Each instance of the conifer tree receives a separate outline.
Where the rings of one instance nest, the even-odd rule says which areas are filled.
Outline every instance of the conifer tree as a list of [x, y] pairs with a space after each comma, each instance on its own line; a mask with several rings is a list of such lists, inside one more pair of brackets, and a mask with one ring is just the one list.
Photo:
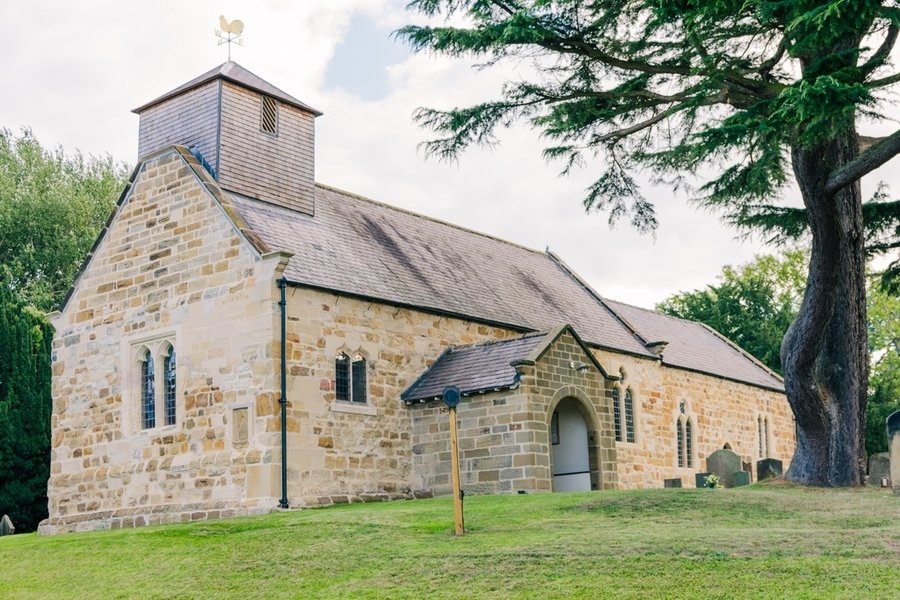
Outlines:
[[35, 309], [24, 306], [14, 298], [6, 282], [0, 279], [0, 515], [8, 513], [18, 532], [34, 531], [41, 519], [47, 517], [47, 484], [50, 468], [51, 370], [50, 365], [52, 328], [43, 316]]
[[[864, 205], [859, 180], [900, 153], [900, 130], [880, 139], [859, 135], [858, 122], [883, 120], [886, 96], [900, 80], [889, 59], [900, 32], [900, 5], [891, 0], [411, 0], [410, 9], [429, 17], [445, 16], [454, 20], [445, 26], [409, 25], [398, 32], [414, 49], [474, 58], [484, 67], [506, 59], [532, 58], [536, 68], [530, 78], [505, 85], [498, 100], [446, 111], [424, 108], [416, 112], [416, 119], [442, 136], [425, 144], [427, 154], [451, 160], [471, 144], [495, 144], [497, 128], [525, 120], [551, 142], [544, 156], [563, 161], [567, 170], [590, 161], [603, 169], [583, 199], [586, 209], [608, 211], [611, 223], [625, 216], [640, 230], [657, 226], [652, 205], [641, 194], [634, 175], [643, 170], [677, 183], [687, 174], [714, 175], [698, 191], [696, 200], [721, 212], [726, 221], [738, 227], [763, 230], [774, 239], [809, 237], [811, 253], [807, 288], [797, 316], [780, 350], [787, 395], [797, 423], [797, 447], [787, 477], [809, 485], [858, 485], [865, 470], [867, 363], [865, 263], [869, 253], [893, 250], [900, 246], [900, 203], [880, 195]], [[778, 202], [791, 179], [799, 186], [802, 208]]]

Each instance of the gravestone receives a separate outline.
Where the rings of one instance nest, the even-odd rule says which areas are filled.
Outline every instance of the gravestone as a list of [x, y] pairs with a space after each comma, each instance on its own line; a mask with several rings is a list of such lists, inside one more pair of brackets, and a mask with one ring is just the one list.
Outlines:
[[730, 482], [730, 487], [737, 487], [749, 485], [751, 482], [751, 475], [749, 471], [742, 470], [733, 473]]
[[742, 471], [746, 471], [746, 472], [750, 473], [751, 481], [752, 483], [752, 479], [753, 465], [752, 461], [746, 462], [742, 462]]
[[15, 532], [15, 528], [8, 516], [4, 514], [0, 520], [0, 536], [11, 535]]
[[880, 452], [872, 455], [869, 460], [868, 476], [869, 474], [868, 485], [881, 488], [883, 480], [887, 480], [887, 484], [883, 487], [891, 487], [890, 464], [891, 466], [890, 455], [888, 452]]
[[697, 488], [703, 488], [707, 487], [706, 477], [712, 473], [706, 472], [702, 473], [697, 473], [695, 476], [695, 484]]
[[742, 463], [740, 456], [731, 450], [725, 449], [714, 451], [706, 460], [706, 470], [718, 476], [721, 483], [726, 487], [730, 486], [732, 475], [737, 472], [741, 471]]
[[664, 479], [664, 488], [682, 488], [682, 479], [678, 478], [673, 478], [671, 479]]
[[760, 482], [766, 479], [780, 477], [783, 475], [783, 464], [781, 460], [771, 458], [767, 458], [759, 461], [757, 461], [757, 481]]
[[900, 495], [900, 411], [896, 411], [887, 418], [887, 429], [890, 454], [890, 469], [893, 491], [894, 495]]

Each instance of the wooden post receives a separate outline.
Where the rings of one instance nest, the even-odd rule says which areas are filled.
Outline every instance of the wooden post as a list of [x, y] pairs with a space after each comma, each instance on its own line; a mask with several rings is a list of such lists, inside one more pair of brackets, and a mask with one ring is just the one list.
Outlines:
[[457, 416], [456, 407], [449, 407], [451, 446], [451, 473], [454, 504], [454, 514], [455, 534], [461, 536], [464, 532], [463, 511], [460, 478], [460, 473], [458, 449]]
[[457, 406], [461, 398], [461, 393], [459, 387], [450, 385], [443, 390], [443, 400], [448, 409], [450, 424], [451, 450], [451, 478], [453, 491], [455, 535], [459, 536], [464, 533], [464, 526], [462, 494], [460, 479], [457, 421]]

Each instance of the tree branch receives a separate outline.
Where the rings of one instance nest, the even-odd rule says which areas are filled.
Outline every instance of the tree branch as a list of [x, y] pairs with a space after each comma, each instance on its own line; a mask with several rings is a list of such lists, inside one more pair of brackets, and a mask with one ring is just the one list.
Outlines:
[[895, 73], [895, 74], [879, 79], [870, 81], [864, 84], [867, 88], [875, 88], [884, 87], [895, 83], [900, 82], [900, 73]]
[[881, 166], [900, 152], [900, 129], [860, 154], [853, 160], [831, 173], [826, 182], [825, 189], [826, 193], [833, 193]]
[[781, 39], [774, 55], [767, 60], [760, 64], [756, 71], [760, 75], [764, 76], [768, 75], [771, 71], [782, 59], [790, 44], [790, 39], [786, 34]]
[[[686, 109], [690, 105], [686, 102], [683, 102], [667, 109], [650, 118], [628, 127], [616, 130], [599, 136], [593, 139], [591, 145], [620, 139], [648, 128], [675, 114], [680, 111]], [[716, 96], [711, 96], [701, 101], [699, 105], [709, 105], [723, 102], [723, 98], [718, 95]]]
[[889, 26], [887, 31], [886, 36], [881, 45], [876, 51], [860, 68], [863, 74], [867, 75], [885, 63], [889, 56], [897, 40], [900, 33], [900, 25], [892, 22]]

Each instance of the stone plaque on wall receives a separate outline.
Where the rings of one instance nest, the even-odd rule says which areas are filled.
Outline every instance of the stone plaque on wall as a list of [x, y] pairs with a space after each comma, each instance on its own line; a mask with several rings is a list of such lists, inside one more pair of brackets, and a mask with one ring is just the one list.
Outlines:
[[249, 438], [249, 412], [247, 406], [233, 409], [232, 419], [233, 427], [233, 445], [242, 445], [247, 443]]

